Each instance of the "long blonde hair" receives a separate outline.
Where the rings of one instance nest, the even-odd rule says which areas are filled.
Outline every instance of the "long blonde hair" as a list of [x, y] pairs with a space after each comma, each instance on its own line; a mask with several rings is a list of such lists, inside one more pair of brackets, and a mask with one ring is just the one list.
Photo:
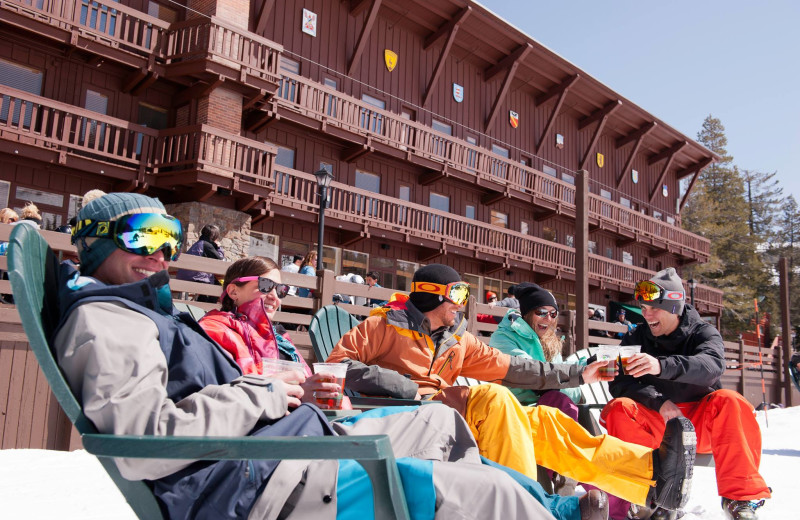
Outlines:
[[[542, 336], [538, 337], [541, 344], [546, 361], [551, 362], [558, 353], [559, 356], [562, 352], [563, 342], [557, 333], [557, 320], [551, 320], [548, 328]], [[534, 309], [528, 312], [523, 318], [531, 327], [537, 335], [536, 329], [536, 325], [534, 321]]]

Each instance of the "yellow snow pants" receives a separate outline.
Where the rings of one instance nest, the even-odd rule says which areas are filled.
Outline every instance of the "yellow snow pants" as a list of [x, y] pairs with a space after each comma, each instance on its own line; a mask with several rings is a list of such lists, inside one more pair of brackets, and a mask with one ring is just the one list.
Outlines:
[[649, 488], [654, 485], [652, 452], [650, 448], [622, 441], [608, 435], [594, 436], [558, 409], [543, 406], [523, 407], [507, 388], [496, 384], [485, 384], [471, 387], [466, 410], [466, 420], [477, 442], [481, 455], [537, 480], [537, 464], [581, 482], [592, 484], [608, 493], [637, 504], [645, 504]]

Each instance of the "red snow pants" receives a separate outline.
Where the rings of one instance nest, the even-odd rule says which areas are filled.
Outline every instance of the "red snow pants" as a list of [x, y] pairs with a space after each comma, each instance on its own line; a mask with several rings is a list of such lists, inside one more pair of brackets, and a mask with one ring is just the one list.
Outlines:
[[[693, 423], [697, 436], [697, 453], [713, 453], [719, 496], [735, 500], [753, 500], [771, 497], [769, 489], [758, 471], [761, 453], [761, 432], [753, 413], [753, 407], [743, 396], [733, 390], [721, 389], [708, 395], [698, 402], [676, 403], [685, 417]], [[600, 422], [606, 427], [609, 434], [623, 440], [652, 448], [658, 448], [665, 430], [665, 422], [659, 412], [648, 408], [628, 398], [617, 398], [609, 402], [602, 411]]]

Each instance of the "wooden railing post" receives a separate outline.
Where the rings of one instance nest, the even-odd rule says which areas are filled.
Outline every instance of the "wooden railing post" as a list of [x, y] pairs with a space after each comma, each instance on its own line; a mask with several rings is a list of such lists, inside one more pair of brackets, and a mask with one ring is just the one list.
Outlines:
[[477, 321], [477, 315], [476, 300], [474, 296], [470, 296], [466, 305], [464, 313], [467, 320], [467, 331], [474, 335], [478, 334], [476, 325]]
[[787, 368], [783, 365], [791, 358], [792, 352], [789, 292], [788, 263], [786, 257], [780, 257], [778, 264], [780, 282], [779, 286], [780, 294], [781, 324], [781, 333], [783, 358], [778, 368], [783, 384], [783, 388], [784, 398], [783, 403], [787, 406], [793, 406], [800, 403], [796, 402], [795, 395], [791, 378], [787, 376]]
[[741, 372], [740, 384], [741, 388], [740, 394], [746, 397], [746, 380], [745, 353], [745, 347], [743, 339], [740, 334], [738, 345], [739, 345], [739, 364]]
[[315, 300], [314, 313], [325, 306], [333, 303], [333, 297], [335, 293], [334, 283], [335, 281], [335, 275], [333, 271], [325, 269], [321, 271], [317, 271], [317, 289], [315, 292]]
[[588, 172], [584, 170], [578, 170], [575, 177], [576, 195], [575, 246], [575, 274], [576, 308], [579, 317], [576, 321], [575, 334], [575, 349], [588, 348], [588, 322], [587, 312], [589, 301], [588, 274], [589, 274], [588, 251], [589, 228], [588, 223], [589, 201]]

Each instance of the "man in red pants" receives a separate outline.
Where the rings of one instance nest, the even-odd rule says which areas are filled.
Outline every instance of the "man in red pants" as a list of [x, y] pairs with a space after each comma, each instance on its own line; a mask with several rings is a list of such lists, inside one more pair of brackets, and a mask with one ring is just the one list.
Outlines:
[[[635, 295], [647, 324], [627, 333], [622, 340], [622, 345], [641, 345], [641, 353], [630, 357], [624, 370], [609, 385], [611, 394], [615, 397], [602, 411], [601, 420], [610, 434], [623, 440], [651, 447], [658, 446], [664, 433], [665, 422], [674, 417], [685, 416], [693, 423], [697, 434], [697, 453], [713, 453], [715, 461], [717, 485], [726, 519], [757, 520], [756, 510], [770, 495], [770, 491], [758, 470], [761, 456], [761, 434], [750, 403], [735, 391], [723, 389], [719, 380], [725, 369], [723, 343], [719, 332], [704, 320], [692, 306], [686, 304], [684, 286], [674, 268], [666, 268], [649, 280], [636, 284]], [[670, 518], [660, 511], [655, 511], [653, 518]], [[649, 518], [649, 511], [632, 518]]]

